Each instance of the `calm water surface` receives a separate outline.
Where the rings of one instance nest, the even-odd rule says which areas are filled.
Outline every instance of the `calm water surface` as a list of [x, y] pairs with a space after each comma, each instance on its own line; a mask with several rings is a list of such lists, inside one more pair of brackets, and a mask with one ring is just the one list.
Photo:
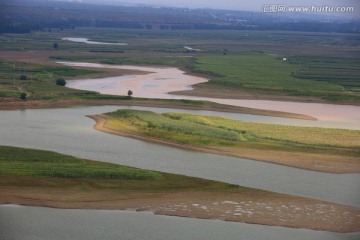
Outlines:
[[96, 240], [103, 239], [110, 240], [114, 239], [119, 240], [291, 240], [355, 240], [360, 238], [360, 233], [350, 234], [343, 234], [277, 227], [226, 222], [215, 220], [205, 220], [153, 215], [150, 213], [143, 213], [127, 211], [80, 210], [70, 210], [2, 205], [0, 208], [0, 239], [5, 240], [71, 240]]
[[62, 40], [64, 40], [80, 43], [84, 43], [98, 45], [129, 45], [126, 43], [117, 43], [105, 42], [101, 42], [91, 41], [86, 38], [72, 37], [65, 37], [67, 38], [62, 38]]
[[[187, 175], [210, 179], [278, 192], [304, 196], [360, 207], [360, 174], [332, 174], [309, 171], [278, 165], [244, 159], [183, 150], [104, 133], [93, 129], [94, 121], [84, 116], [117, 110], [116, 106], [103, 106], [101, 107], [84, 107], [72, 108], [5, 111], [0, 111], [0, 145], [6, 145], [50, 150], [85, 158], [127, 165], [142, 168]], [[146, 109], [154, 111], [163, 111], [165, 109], [133, 107], [129, 109]], [[197, 113], [197, 111], [187, 111]]]

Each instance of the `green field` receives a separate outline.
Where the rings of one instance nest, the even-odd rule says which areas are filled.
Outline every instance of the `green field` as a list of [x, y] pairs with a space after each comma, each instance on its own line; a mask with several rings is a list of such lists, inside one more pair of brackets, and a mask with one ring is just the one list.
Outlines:
[[155, 179], [162, 177], [159, 173], [133, 168], [107, 163], [103, 163], [81, 159], [57, 153], [47, 151], [33, 150], [9, 147], [0, 147], [1, 156], [0, 157], [0, 174], [3, 175], [8, 174], [12, 175], [29, 176], [63, 177], [66, 178], [88, 178], [137, 180]]
[[314, 149], [333, 148], [346, 149], [359, 152], [360, 148], [360, 131], [355, 130], [333, 129], [302, 127], [289, 126], [247, 122], [220, 117], [185, 114], [181, 113], [169, 113], [159, 114], [147, 111], [125, 110], [119, 110], [105, 115], [108, 117], [105, 127], [112, 129], [141, 134], [147, 136], [187, 144], [221, 146], [241, 146], [243, 143], [256, 145], [261, 144], [269, 144], [287, 147], [307, 148]]
[[[70, 97], [74, 97], [91, 94], [95, 95], [97, 94], [93, 92], [76, 90], [58, 86], [54, 83], [57, 78], [75, 77], [86, 75], [100, 74], [103, 72], [99, 71], [82, 69], [78, 69], [67, 67], [52, 67], [29, 63], [14, 62], [6, 61], [0, 61], [0, 97], [19, 97], [21, 92], [28, 92], [32, 99], [48, 99]], [[21, 79], [22, 75], [26, 77], [26, 79]]]
[[[93, 70], [83, 70], [66, 67], [56, 67], [20, 62], [11, 62], [1, 56], [2, 52], [29, 56], [32, 52], [41, 53], [51, 61], [58, 60], [95, 62], [109, 64], [121, 64], [174, 66], [197, 73], [204, 73], [212, 78], [208, 84], [210, 92], [215, 91], [226, 96], [226, 89], [257, 91], [258, 94], [283, 95], [294, 97], [300, 100], [309, 98], [321, 101], [340, 102], [351, 104], [359, 104], [360, 100], [359, 38], [357, 34], [310, 33], [275, 31], [213, 31], [209, 30], [197, 31], [190, 30], [186, 31], [176, 30], [169, 31], [157, 30], [148, 30], [93, 28], [76, 28], [78, 29], [60, 31], [55, 29], [51, 32], [36, 32], [25, 34], [1, 34], [0, 39], [0, 97], [14, 97], [22, 91], [27, 91], [34, 99], [78, 98], [77, 93], [81, 96], [90, 94], [75, 90], [71, 91], [49, 86], [57, 78], [75, 77], [100, 73]], [[61, 40], [62, 37], [83, 37], [102, 42], [124, 42], [130, 44], [121, 46], [115, 45], [94, 45]], [[37, 84], [18, 81], [20, 77], [24, 73]], [[184, 48], [185, 45], [202, 51], [192, 51]], [[53, 48], [53, 43], [58, 43], [58, 49]], [[286, 57], [287, 61], [283, 61], [282, 57]], [[101, 98], [95, 94], [93, 98]], [[50, 87], [49, 92], [45, 92]]]
[[0, 146], [0, 186], [35, 187], [74, 187], [78, 186], [82, 189], [99, 189], [136, 190], [175, 191], [212, 190], [224, 190], [239, 189], [240, 187], [234, 185], [207, 180], [196, 178], [135, 168], [114, 164], [82, 159], [71, 156], [48, 151], [2, 146]]
[[310, 96], [319, 97], [328, 100], [339, 101], [343, 100], [356, 102], [360, 102], [360, 95], [358, 91], [360, 84], [360, 71], [358, 59], [345, 60], [337, 58], [305, 58], [307, 61], [295, 57], [284, 60], [280, 57], [261, 54], [254, 54], [252, 55], [220, 56], [208, 56], [196, 57], [193, 69], [198, 72], [209, 74], [215, 76], [208, 84], [218, 85], [220, 92], [222, 87], [229, 87], [251, 89], [268, 90], [275, 92], [284, 93], [288, 95], [303, 96]]
[[[191, 30], [184, 31], [180, 30], [165, 31], [159, 30], [145, 30], [123, 29], [99, 28], [78, 28], [71, 30], [44, 32], [35, 32], [27, 34], [2, 34], [0, 37], [0, 51], [10, 51], [46, 50], [52, 51], [55, 56], [57, 52], [61, 51], [110, 53], [113, 52], [119, 55], [136, 52], [153, 52], [158, 54], [167, 53], [178, 54], [176, 53], [197, 54], [183, 48], [187, 46], [202, 50], [199, 54], [221, 54], [226, 53], [235, 54], [264, 53], [277, 54], [291, 56], [328, 56], [345, 58], [358, 56], [359, 38], [357, 34], [323, 33], [315, 33], [284, 31], [234, 31], [218, 30], [214, 31], [208, 30], [197, 31]], [[94, 45], [77, 43], [61, 40], [63, 36], [70, 37], [83, 37], [102, 42], [124, 42], [130, 44], [125, 46], [107, 45]], [[59, 48], [57, 51], [53, 49], [53, 42], [59, 43]]]

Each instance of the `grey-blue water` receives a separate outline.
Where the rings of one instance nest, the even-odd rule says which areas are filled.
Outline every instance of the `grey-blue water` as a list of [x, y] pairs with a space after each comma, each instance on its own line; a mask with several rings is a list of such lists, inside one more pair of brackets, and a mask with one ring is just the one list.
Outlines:
[[[250, 160], [182, 150], [103, 133], [93, 129], [94, 121], [84, 116], [117, 110], [116, 106], [104, 106], [102, 107], [87, 107], [52, 109], [0, 111], [0, 145], [5, 145], [50, 150], [85, 158], [122, 164], [137, 167], [210, 179], [279, 192], [305, 196], [360, 207], [360, 174], [346, 174], [340, 175], [315, 172]], [[144, 213], [121, 211], [77, 210], [65, 210], [42, 208], [0, 206], [0, 240], [19, 239], [31, 240], [44, 239], [148, 239], [152, 240], [171, 239], [236, 239], [257, 240], [306, 239], [323, 240], [359, 239], [360, 234], [338, 234], [306, 230], [206, 220], [160, 216]], [[154, 111], [169, 111], [165, 109], [133, 107], [128, 107], [135, 109], [146, 109]], [[210, 112], [213, 114], [228, 115], [223, 113]], [[229, 114], [233, 117], [241, 117], [241, 115]], [[196, 111], [185, 112], [204, 113]]]
[[[360, 174], [333, 174], [310, 171], [257, 161], [190, 151], [169, 147], [104, 133], [93, 129], [94, 121], [84, 116], [112, 111], [119, 108], [114, 106], [104, 106], [102, 107], [87, 107], [52, 109], [24, 110], [20, 111], [0, 111], [0, 145], [5, 145], [49, 150], [90, 159], [116, 163], [131, 166], [210, 179], [278, 192], [304, 196], [360, 207]], [[153, 111], [165, 111], [162, 109], [146, 108]], [[129, 107], [135, 109], [146, 109], [138, 107]], [[227, 113], [217, 113], [223, 115]]]
[[142, 213], [129, 211], [79, 210], [71, 210], [44, 208], [12, 206], [1, 205], [0, 208], [0, 239], [5, 240], [97, 240], [101, 239], [108, 240], [200, 240], [355, 240], [360, 238], [360, 233], [344, 234], [278, 227], [227, 222], [215, 220], [205, 220], [175, 217], [154, 215], [150, 213]]

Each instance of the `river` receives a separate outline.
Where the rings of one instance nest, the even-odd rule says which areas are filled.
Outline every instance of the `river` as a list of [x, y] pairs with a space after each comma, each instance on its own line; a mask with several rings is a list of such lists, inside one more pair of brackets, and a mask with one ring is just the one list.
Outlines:
[[107, 42], [103, 42], [91, 41], [86, 38], [74, 37], [64, 37], [66, 38], [62, 38], [62, 40], [65, 40], [78, 43], [82, 43], [98, 45], [129, 45], [126, 43], [121, 43], [113, 42], [115, 43]]
[[[120, 108], [146, 110], [158, 112], [171, 111], [179, 111], [198, 114], [218, 115], [242, 120], [299, 125], [313, 124], [315, 121], [309, 121], [242, 114], [156, 108], [103, 106], [99, 107], [85, 107], [49, 109], [0, 111], [0, 145], [5, 145], [50, 150], [79, 157], [172, 173], [176, 173], [220, 181], [278, 192], [315, 198], [348, 205], [360, 208], [360, 174], [335, 174], [315, 172], [257, 161], [183, 150], [104, 133], [93, 129], [94, 121], [84, 116], [113, 111]], [[130, 211], [70, 210], [2, 205], [0, 209], [0, 238], [5, 240], [20, 239], [34, 240], [39, 239], [140, 239], [158, 240], [165, 239], [246, 239], [250, 240], [265, 239], [311, 239], [322, 240], [359, 239], [360, 233], [350, 234], [339, 234], [301, 229], [296, 229], [227, 222], [215, 220], [205, 220], [153, 215], [149, 213], [142, 213]], [[355, 116], [350, 106], [341, 106], [345, 111], [345, 119], [330, 119], [321, 112], [322, 119], [316, 121], [322, 128], [328, 124], [332, 127], [340, 123], [346, 125], [353, 120], [353, 126], [358, 126], [358, 108], [355, 106]], [[147, 89], [156, 89], [157, 82], [152, 81], [144, 85]], [[119, 82], [130, 80], [133, 76], [125, 76]], [[190, 89], [189, 84], [180, 87]], [[118, 80], [110, 84], [109, 90]], [[158, 77], [159, 82], [167, 80]], [[104, 88], [101, 84], [95, 88]], [[160, 94], [169, 94], [165, 91]]]
[[[231, 157], [184, 150], [109, 134], [93, 130], [94, 121], [84, 116], [113, 111], [119, 108], [127, 108], [163, 112], [165, 109], [157, 108], [104, 106], [101, 107], [84, 107], [53, 109], [46, 109], [7, 111], [1, 111], [0, 118], [0, 145], [5, 145], [41, 149], [50, 150], [80, 157], [126, 165], [136, 167], [186, 175], [215, 180], [278, 192], [309, 197], [360, 207], [360, 174], [333, 174], [310, 171], [263, 162]], [[211, 112], [215, 114], [227, 115], [225, 113]], [[192, 113], [200, 113], [197, 111], [186, 111]], [[166, 109], [170, 111], [176, 111], [176, 109]]]
[[[135, 97], [169, 99], [178, 99], [201, 100], [237, 106], [254, 108], [295, 113], [313, 116], [319, 120], [315, 121], [299, 126], [310, 126], [336, 128], [356, 129], [360, 130], [360, 106], [342, 105], [318, 103], [287, 102], [283, 101], [255, 100], [229, 99], [207, 98], [203, 97], [185, 96], [174, 95], [170, 92], [192, 89], [191, 85], [207, 82], [209, 80], [204, 78], [190, 75], [176, 68], [162, 68], [120, 65], [109, 65], [92, 63], [70, 62], [57, 62], [67, 66], [82, 67], [123, 69], [151, 72], [143, 75], [132, 75], [94, 79], [72, 80], [67, 81], [67, 87], [76, 89], [96, 91], [104, 94], [121, 95], [127, 95], [127, 90], [132, 90]], [[278, 124], [284, 124], [280, 120]]]
[[42, 239], [61, 240], [67, 239], [86, 240], [96, 240], [100, 239], [113, 240], [198, 240], [236, 240], [240, 239], [249, 240], [282, 240], [286, 239], [297, 240], [354, 240], [359, 239], [360, 233], [344, 234], [278, 227], [229, 222], [225, 222], [217, 220], [205, 220], [165, 216], [154, 215], [150, 213], [142, 213], [130, 211], [78, 210], [71, 210], [44, 208], [13, 206], [15, 205], [4, 205], [0, 207], [0, 239], [5, 240], [38, 240]]

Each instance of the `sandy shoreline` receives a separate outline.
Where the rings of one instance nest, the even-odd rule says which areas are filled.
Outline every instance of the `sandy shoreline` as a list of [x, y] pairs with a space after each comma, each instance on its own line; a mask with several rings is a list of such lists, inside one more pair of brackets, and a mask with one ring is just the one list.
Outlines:
[[189, 150], [211, 153], [215, 154], [239, 157], [255, 160], [262, 161], [309, 170], [316, 171], [341, 174], [352, 173], [360, 173], [360, 163], [357, 157], [329, 154], [302, 153], [298, 152], [289, 152], [274, 150], [263, 150], [246, 147], [242, 148], [210, 147], [195, 146], [168, 141], [149, 137], [138, 134], [130, 133], [122, 131], [110, 129], [105, 127], [106, 117], [105, 115], [94, 115], [89, 117], [96, 121], [94, 128], [100, 131], [116, 135], [128, 137], [150, 142], [156, 143]]
[[15, 204], [29, 206], [37, 206], [70, 209], [95, 209], [149, 211], [159, 215], [165, 215], [205, 219], [214, 219], [226, 221], [296, 228], [305, 228], [315, 230], [337, 232], [360, 232], [360, 210], [351, 207], [313, 199], [263, 191], [259, 190], [249, 191], [236, 190], [229, 192], [204, 191], [198, 192], [148, 192], [99, 190], [83, 191], [67, 189], [45, 188], [37, 188], [29, 187], [25, 188], [9, 187], [1, 189], [0, 204]]

